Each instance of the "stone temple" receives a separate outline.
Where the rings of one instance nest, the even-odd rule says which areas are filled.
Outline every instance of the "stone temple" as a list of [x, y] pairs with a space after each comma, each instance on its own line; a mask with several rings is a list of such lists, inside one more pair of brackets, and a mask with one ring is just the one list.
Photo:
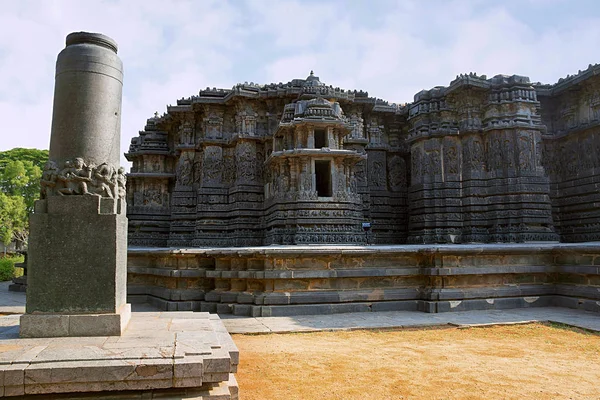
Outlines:
[[530, 82], [528, 77], [461, 75], [449, 84], [417, 93], [412, 104], [396, 105], [370, 96], [364, 91], [344, 90], [326, 85], [314, 74], [282, 84], [238, 84], [230, 90], [207, 89], [168, 107], [166, 115], [151, 117], [125, 156], [134, 164], [127, 180], [128, 252], [128, 302], [148, 302], [164, 310], [188, 310], [263, 316], [404, 310], [435, 313], [479, 309], [560, 306], [600, 312], [600, 242], [600, 176], [600, 64], [551, 85]]
[[[552, 85], [530, 82], [528, 77], [499, 75], [489, 78], [471, 73], [459, 76], [446, 87], [439, 86], [416, 93], [413, 103], [398, 105], [370, 96], [367, 92], [335, 88], [324, 83], [314, 74], [282, 84], [239, 84], [230, 89], [206, 89], [169, 107], [166, 114], [148, 119], [145, 129], [133, 140], [126, 156], [133, 164], [127, 183], [130, 246], [197, 247], [257, 246], [276, 244], [387, 244], [551, 242], [582, 242], [600, 239], [600, 136], [600, 65], [591, 66]], [[365, 235], [363, 223], [370, 224], [370, 231]]]

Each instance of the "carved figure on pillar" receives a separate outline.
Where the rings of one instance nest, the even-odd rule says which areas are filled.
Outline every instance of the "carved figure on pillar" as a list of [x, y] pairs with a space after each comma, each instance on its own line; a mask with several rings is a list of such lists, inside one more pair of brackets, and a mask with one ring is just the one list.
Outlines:
[[117, 185], [118, 195], [119, 199], [124, 199], [126, 196], [126, 182], [127, 178], [125, 174], [125, 171], [123, 167], [119, 167], [119, 168], [117, 172]]
[[503, 158], [503, 150], [501, 138], [496, 133], [489, 143], [489, 158], [488, 169], [492, 171], [497, 170], [502, 170], [504, 161]]
[[40, 182], [41, 190], [40, 198], [44, 199], [51, 195], [55, 194], [58, 176], [60, 172], [55, 162], [53, 161], [47, 161], [44, 168]]
[[384, 126], [379, 124], [378, 118], [371, 118], [369, 125], [369, 138], [370, 144], [375, 145], [379, 145], [383, 143], [383, 138]]
[[200, 182], [202, 175], [202, 162], [203, 161], [199, 160], [194, 163], [194, 170], [193, 174], [194, 178], [194, 183], [200, 183]]
[[371, 165], [371, 171], [369, 179], [372, 186], [379, 188], [385, 188], [385, 183], [386, 179], [384, 166], [382, 161], [376, 160]]
[[412, 182], [419, 182], [422, 180], [423, 168], [423, 158], [422, 151], [420, 147], [415, 147], [417, 148], [413, 148], [411, 155], [411, 160]]
[[207, 105], [204, 109], [207, 115], [204, 119], [204, 125], [205, 137], [217, 139], [221, 139], [223, 135], [222, 133], [224, 120], [222, 116], [222, 112], [217, 111], [208, 106]]
[[457, 174], [459, 171], [458, 152], [456, 147], [453, 143], [449, 143], [444, 146], [444, 169], [446, 174]]
[[58, 176], [58, 180], [62, 182], [63, 187], [59, 189], [59, 193], [63, 195], [70, 195], [93, 194], [88, 191], [88, 184], [92, 182], [91, 175], [91, 168], [85, 164], [82, 158], [77, 158], [72, 161], [68, 160], [65, 162], [65, 166]]
[[350, 137], [354, 139], [360, 139], [364, 138], [364, 121], [360, 114], [361, 113], [355, 113], [350, 116], [350, 123], [352, 127], [352, 131], [351, 132]]
[[254, 143], [248, 142], [244, 142], [238, 145], [236, 156], [237, 172], [237, 181], [251, 182], [255, 181], [256, 177], [257, 167], [257, 162]]
[[532, 140], [529, 134], [525, 133], [520, 135], [519, 136], [519, 169], [522, 171], [531, 171], [533, 168], [533, 145]]
[[118, 197], [117, 182], [117, 173], [114, 168], [106, 163], [103, 163], [95, 169], [93, 176], [93, 184], [95, 187], [94, 193], [99, 195], [103, 197], [107, 197], [114, 198]]
[[203, 168], [203, 185], [221, 183], [222, 178], [223, 156], [221, 147], [214, 146], [210, 146], [205, 149], [204, 153]]
[[388, 177], [389, 182], [390, 190], [395, 191], [401, 190], [401, 189], [406, 187], [406, 165], [404, 159], [398, 155], [394, 155], [388, 159]]
[[192, 124], [188, 121], [184, 121], [180, 126], [180, 132], [181, 144], [193, 144], [194, 142], [193, 128]]
[[190, 160], [187, 156], [181, 155], [179, 163], [177, 169], [177, 181], [180, 185], [185, 186], [190, 186], [193, 181], [193, 177], [192, 164]]

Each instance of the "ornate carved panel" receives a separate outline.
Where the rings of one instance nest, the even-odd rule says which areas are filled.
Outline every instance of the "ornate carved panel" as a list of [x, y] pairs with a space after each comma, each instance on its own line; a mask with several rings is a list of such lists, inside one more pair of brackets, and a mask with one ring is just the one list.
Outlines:
[[405, 189], [407, 185], [407, 175], [406, 164], [404, 158], [398, 155], [394, 155], [387, 159], [388, 163], [387, 170], [388, 168], [388, 177], [389, 189], [392, 191], [397, 191]]
[[216, 184], [222, 184], [223, 166], [223, 149], [218, 146], [207, 146], [204, 150], [204, 155], [202, 173], [203, 171], [202, 184], [204, 187]]
[[176, 174], [177, 184], [181, 186], [191, 186], [194, 180], [193, 153], [189, 152], [185, 152], [181, 154], [176, 170]]
[[256, 149], [256, 143], [252, 141], [242, 141], [237, 144], [235, 157], [236, 163], [236, 183], [252, 183], [256, 182], [259, 175], [259, 166]]
[[376, 151], [378, 152], [368, 152], [368, 183], [371, 188], [375, 190], [387, 190], [387, 177], [386, 158], [384, 152]]

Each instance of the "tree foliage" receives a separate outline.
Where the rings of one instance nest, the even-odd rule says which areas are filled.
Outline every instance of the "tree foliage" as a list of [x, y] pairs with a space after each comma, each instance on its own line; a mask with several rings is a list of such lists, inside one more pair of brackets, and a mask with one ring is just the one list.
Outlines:
[[0, 171], [3, 171], [4, 165], [11, 161], [30, 161], [35, 165], [42, 169], [44, 165], [48, 159], [48, 150], [31, 149], [23, 148], [16, 148], [6, 151], [0, 152]]
[[28, 215], [23, 197], [19, 196], [10, 196], [0, 192], [0, 239], [6, 246], [13, 240], [24, 242], [27, 237], [27, 217]]
[[0, 152], [0, 239], [3, 243], [7, 244], [14, 240], [18, 242], [26, 242], [28, 234], [28, 216], [33, 210], [35, 200], [39, 199], [40, 188], [39, 184], [43, 167], [48, 158], [48, 150], [15, 148], [11, 150]]

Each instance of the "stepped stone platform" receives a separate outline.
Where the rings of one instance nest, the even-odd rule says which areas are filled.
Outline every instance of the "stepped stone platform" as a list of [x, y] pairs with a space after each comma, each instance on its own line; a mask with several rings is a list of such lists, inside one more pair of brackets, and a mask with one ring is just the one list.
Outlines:
[[130, 247], [128, 251], [128, 301], [134, 303], [147, 302], [163, 310], [190, 310], [258, 317], [380, 311], [421, 311], [430, 313], [556, 306], [600, 312], [600, 242], [582, 243], [531, 243], [447, 245], [391, 245], [387, 246], [317, 245], [278, 246], [231, 248], [152, 248]]
[[436, 327], [457, 327], [461, 328], [538, 323], [555, 323], [600, 333], [600, 315], [594, 312], [556, 307], [535, 307], [506, 310], [478, 310], [459, 312], [434, 314], [406, 311], [395, 311], [372, 313], [350, 313], [327, 315], [306, 315], [283, 317], [246, 317], [229, 315], [223, 317], [223, 322], [230, 334], [267, 334], [280, 333], [334, 331], [371, 330], [422, 329]]
[[122, 336], [102, 337], [18, 338], [18, 327], [2, 329], [0, 333], [0, 396], [19, 399], [41, 394], [43, 399], [77, 399], [81, 398], [108, 399], [205, 399], [233, 400], [238, 398], [238, 387], [234, 376], [239, 360], [239, 352], [218, 316], [205, 313], [175, 312], [144, 312], [133, 314], [128, 327]]

